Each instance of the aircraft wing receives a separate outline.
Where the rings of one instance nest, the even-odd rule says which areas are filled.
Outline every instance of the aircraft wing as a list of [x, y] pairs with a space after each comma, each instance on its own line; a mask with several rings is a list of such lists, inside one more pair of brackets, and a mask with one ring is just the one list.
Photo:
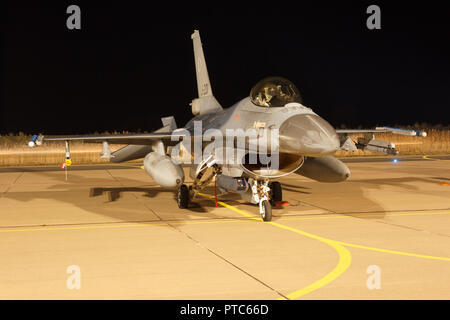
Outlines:
[[338, 134], [342, 134], [361, 133], [390, 133], [403, 135], [416, 136], [421, 136], [425, 137], [427, 136], [426, 132], [422, 131], [411, 130], [398, 128], [386, 127], [377, 127], [374, 129], [339, 129], [335, 130]]
[[171, 146], [175, 145], [184, 139], [191, 139], [189, 133], [183, 129], [177, 129], [174, 117], [172, 116], [161, 118], [163, 125], [163, 127], [151, 133], [131, 134], [115, 134], [111, 135], [107, 134], [101, 135], [60, 135], [56, 136], [34, 135], [29, 142], [29, 146], [32, 147], [41, 145], [45, 141], [81, 141], [95, 143], [107, 142], [109, 144], [116, 144], [139, 145], [143, 146], [148, 145], [152, 145], [158, 141], [162, 141], [167, 146]]
[[170, 133], [156, 133], [132, 134], [97, 135], [76, 135], [54, 136], [35, 135], [30, 141], [29, 145], [34, 147], [34, 143], [39, 145], [44, 141], [80, 141], [96, 143], [100, 143], [105, 141], [111, 144], [122, 144], [145, 145], [150, 145], [159, 140], [164, 142], [167, 146], [178, 144], [182, 139], [188, 137], [184, 134]]
[[[373, 133], [388, 133], [412, 136], [426, 137], [427, 133], [423, 131], [410, 130], [406, 129], [387, 127], [377, 127], [374, 129], [337, 129], [336, 132], [339, 135], [341, 150], [352, 151], [359, 149], [388, 154], [396, 155], [398, 152], [395, 148], [395, 144], [391, 142], [376, 140]], [[356, 143], [347, 135], [351, 134], [355, 134], [363, 132], [364, 136], [358, 138]]]

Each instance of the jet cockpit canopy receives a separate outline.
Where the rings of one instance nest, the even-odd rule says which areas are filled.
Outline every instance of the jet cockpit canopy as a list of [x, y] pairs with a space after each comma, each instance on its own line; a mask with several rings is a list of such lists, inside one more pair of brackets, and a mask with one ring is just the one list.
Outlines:
[[299, 91], [292, 82], [284, 78], [280, 77], [268, 77], [259, 81], [252, 89], [250, 93], [250, 98], [254, 104], [263, 107], [284, 107], [287, 103], [296, 102], [301, 103], [301, 97]]

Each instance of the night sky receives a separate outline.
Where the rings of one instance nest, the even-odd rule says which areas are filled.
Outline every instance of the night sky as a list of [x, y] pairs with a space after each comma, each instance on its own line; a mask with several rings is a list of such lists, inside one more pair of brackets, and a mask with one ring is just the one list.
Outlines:
[[[425, 122], [435, 124], [450, 125], [450, 11], [439, 2], [427, 1], [419, 5], [414, 2], [349, 2], [295, 1], [257, 2], [253, 5], [239, 6], [239, 2], [187, 2], [183, 8], [170, 1], [163, 7], [143, 6], [144, 1], [94, 4], [74, 0], [51, 5], [25, 5], [9, 3], [2, 12], [2, 97], [0, 109], [0, 133], [18, 132], [56, 134], [77, 134], [110, 131], [149, 131], [160, 128], [160, 117], [174, 115], [180, 127], [192, 116], [189, 104], [197, 95], [191, 34], [194, 29], [200, 30], [213, 91], [222, 106], [227, 107], [247, 96], [255, 83], [265, 76], [282, 76], [294, 82], [302, 94], [304, 103], [335, 126], [370, 127], [377, 125], [406, 125]], [[81, 30], [68, 30], [66, 26], [66, 7], [75, 3], [81, 7]], [[368, 30], [366, 26], [366, 7], [377, 3], [381, 8], [381, 30]], [[201, 12], [193, 13], [194, 7], [202, 7]]]

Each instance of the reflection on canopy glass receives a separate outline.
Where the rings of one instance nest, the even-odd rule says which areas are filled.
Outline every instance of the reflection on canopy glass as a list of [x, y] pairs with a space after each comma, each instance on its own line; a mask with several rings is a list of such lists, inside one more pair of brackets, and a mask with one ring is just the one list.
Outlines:
[[250, 97], [253, 103], [259, 106], [264, 107], [282, 107], [288, 103], [295, 102], [301, 103], [301, 98], [300, 94], [298, 90], [293, 83], [288, 80], [281, 77], [268, 77], [258, 82], [252, 89], [250, 93]]

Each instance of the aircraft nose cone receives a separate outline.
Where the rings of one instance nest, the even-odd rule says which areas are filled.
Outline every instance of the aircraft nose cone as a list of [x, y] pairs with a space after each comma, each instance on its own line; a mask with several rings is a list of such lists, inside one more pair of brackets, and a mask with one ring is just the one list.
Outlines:
[[326, 121], [320, 117], [314, 114], [306, 114], [302, 115], [296, 115], [289, 118], [283, 122], [279, 129], [280, 147], [280, 152], [300, 154], [308, 156], [323, 156], [333, 154], [339, 149], [340, 145], [338, 136], [333, 127]]

